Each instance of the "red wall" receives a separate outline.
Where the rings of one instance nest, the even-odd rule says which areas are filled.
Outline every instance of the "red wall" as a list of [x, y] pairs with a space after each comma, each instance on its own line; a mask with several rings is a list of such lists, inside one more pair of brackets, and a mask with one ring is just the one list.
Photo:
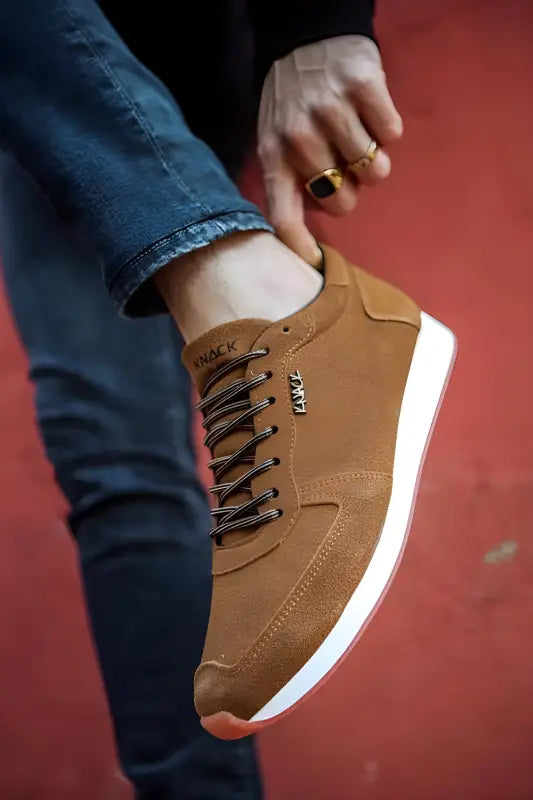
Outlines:
[[[518, 0], [499, 3], [482, 0], [382, 0], [380, 28], [391, 88], [406, 122], [405, 140], [393, 150], [393, 175], [386, 187], [367, 192], [355, 218], [327, 223], [327, 236], [355, 261], [402, 285], [424, 308], [450, 325], [459, 337], [459, 358], [428, 458], [413, 530], [402, 568], [377, 617], [334, 679], [290, 718], [264, 733], [261, 740], [269, 800], [529, 800], [533, 797], [533, 643], [531, 633], [533, 590], [533, 421], [532, 408], [533, 170], [533, 4]], [[0, 305], [0, 443], [0, 654], [0, 798], [7, 800], [123, 800], [130, 796], [115, 766], [110, 729], [81, 604], [73, 551], [61, 519], [62, 505], [36, 439], [25, 363], [12, 331], [6, 308]]]

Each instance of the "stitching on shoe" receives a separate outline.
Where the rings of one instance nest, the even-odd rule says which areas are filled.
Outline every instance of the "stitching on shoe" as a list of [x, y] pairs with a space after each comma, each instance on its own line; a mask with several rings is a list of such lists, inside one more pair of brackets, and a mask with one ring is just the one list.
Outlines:
[[[291, 414], [291, 441], [289, 459], [289, 469], [293, 491], [296, 501], [295, 508], [285, 534], [280, 541], [280, 543], [286, 540], [291, 531], [297, 517], [300, 504], [300, 496], [296, 484], [293, 466], [293, 460], [296, 437], [296, 424], [293, 416]], [[309, 340], [315, 328], [314, 319], [309, 319], [304, 338], [304, 344], [300, 343], [294, 345], [287, 353], [283, 361], [283, 374], [285, 377], [289, 358], [298, 350], [303, 349], [309, 344]], [[289, 385], [287, 380], [283, 380], [286, 405], [290, 408]]]
[[[220, 665], [216, 662], [217, 667], [225, 667], [232, 676], [236, 676], [246, 668], [247, 662], [256, 660], [296, 606], [308, 590], [327, 559], [335, 543], [345, 529], [347, 521], [347, 516], [344, 512], [342, 522], [338, 523], [338, 529], [323, 546], [322, 550], [302, 585], [291, 599], [286, 601], [287, 605], [281, 610], [275, 623], [261, 634], [255, 646], [243, 656], [241, 660], [235, 665]], [[378, 473], [379, 477], [389, 478], [392, 476], [382, 473]], [[369, 473], [354, 473], [354, 475], [361, 477]], [[348, 481], [348, 476], [344, 479]]]
[[301, 494], [305, 494], [307, 491], [312, 492], [320, 489], [320, 487], [332, 484], [345, 483], [357, 478], [368, 476], [372, 477], [391, 478], [393, 473], [375, 470], [359, 470], [351, 473], [340, 473], [339, 475], [321, 479], [322, 478], [315, 479], [303, 484], [301, 488]]
[[[291, 480], [292, 494], [296, 501], [293, 514], [287, 525], [287, 532], [279, 541], [275, 546], [279, 546], [282, 542], [286, 540], [298, 515], [299, 503], [299, 494], [297, 488], [292, 464], [296, 437], [296, 426], [293, 418], [291, 416], [291, 438], [288, 458], [289, 468], [289, 472]], [[299, 341], [294, 344], [286, 354], [282, 362], [282, 374], [285, 375], [289, 358], [298, 350], [304, 348], [309, 342], [305, 341], [312, 335], [314, 328], [313, 320], [308, 320], [304, 336]], [[284, 394], [284, 398], [288, 408], [290, 408], [290, 399], [287, 381], [282, 380]], [[262, 414], [257, 415], [258, 424], [260, 423]], [[256, 560], [256, 556], [245, 563]]]

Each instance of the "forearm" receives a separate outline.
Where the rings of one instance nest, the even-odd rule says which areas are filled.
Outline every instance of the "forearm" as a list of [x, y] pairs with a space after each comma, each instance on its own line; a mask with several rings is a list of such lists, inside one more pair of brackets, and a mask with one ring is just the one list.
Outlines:
[[340, 0], [336, 2], [329, 2], [322, 0], [248, 0], [251, 18], [256, 40], [256, 74], [260, 85], [274, 62], [298, 47], [331, 37], [350, 34], [361, 34], [375, 40], [373, 25], [374, 0]]

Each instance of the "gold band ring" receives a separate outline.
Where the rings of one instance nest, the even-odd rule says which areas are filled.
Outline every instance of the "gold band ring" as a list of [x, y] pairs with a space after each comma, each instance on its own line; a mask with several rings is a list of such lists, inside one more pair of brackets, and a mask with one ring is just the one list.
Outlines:
[[319, 200], [326, 198], [334, 194], [341, 187], [344, 180], [344, 175], [342, 171], [336, 167], [322, 171], [314, 176], [305, 184], [305, 188], [312, 197]]
[[369, 144], [363, 156], [348, 165], [349, 169], [356, 173], [365, 169], [369, 166], [376, 157], [379, 148], [376, 141], [372, 139]]

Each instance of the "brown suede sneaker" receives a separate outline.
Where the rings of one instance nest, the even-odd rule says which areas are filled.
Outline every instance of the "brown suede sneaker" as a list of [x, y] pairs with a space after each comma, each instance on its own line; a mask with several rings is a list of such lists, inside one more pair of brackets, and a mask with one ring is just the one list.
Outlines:
[[325, 284], [322, 293], [307, 308], [279, 322], [243, 320], [218, 327], [184, 349], [184, 361], [203, 396], [201, 403], [215, 478], [213, 589], [211, 613], [203, 658], [195, 678], [195, 703], [205, 729], [224, 739], [247, 735], [285, 714], [326, 678], [354, 644], [388, 587], [404, 547], [425, 450], [454, 358], [455, 344], [453, 333], [424, 313], [402, 292], [354, 267], [325, 247]]

